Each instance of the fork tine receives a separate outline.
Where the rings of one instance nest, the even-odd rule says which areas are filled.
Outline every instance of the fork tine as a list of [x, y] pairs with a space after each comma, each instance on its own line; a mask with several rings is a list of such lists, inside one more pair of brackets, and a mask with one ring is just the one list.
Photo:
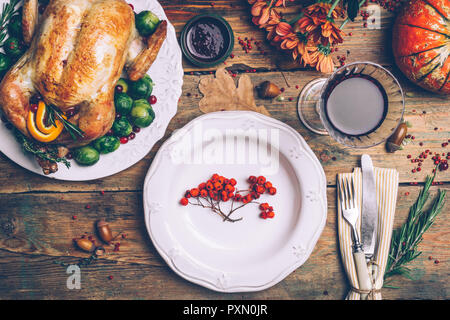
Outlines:
[[349, 178], [345, 177], [343, 182], [344, 196], [344, 201], [346, 208], [347, 209], [348, 209], [350, 204], [349, 201], [349, 191], [347, 187], [348, 183], [348, 179]]
[[354, 198], [352, 193], [351, 191], [350, 184], [349, 180], [352, 180], [350, 176], [350, 179], [347, 179], [346, 182], [346, 189], [348, 192], [348, 200], [347, 200], [349, 204], [349, 208], [351, 205], [352, 207], [354, 203], [353, 202], [353, 198]]
[[341, 208], [343, 211], [345, 207], [344, 204], [344, 197], [341, 183], [342, 183], [340, 179], [338, 179], [337, 188], [338, 186], [338, 192], [339, 198], [341, 202]]
[[353, 206], [356, 207], [356, 196], [354, 182], [354, 178], [352, 174], [351, 179], [351, 184], [352, 196], [353, 194], [352, 198]]

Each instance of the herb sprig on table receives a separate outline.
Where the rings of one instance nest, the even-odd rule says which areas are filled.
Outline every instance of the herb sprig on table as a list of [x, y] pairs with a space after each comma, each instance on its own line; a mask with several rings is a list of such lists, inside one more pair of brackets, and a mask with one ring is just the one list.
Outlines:
[[10, 0], [9, 3], [4, 3], [2, 7], [2, 12], [0, 16], [0, 46], [3, 46], [3, 43], [7, 34], [7, 27], [11, 17], [18, 13], [19, 7], [17, 7], [17, 3], [18, 4], [20, 0]]
[[[430, 209], [426, 210], [424, 208], [427, 201], [430, 195], [429, 190], [436, 176], [436, 170], [433, 176], [428, 176], [422, 189], [417, 199], [410, 209], [408, 218], [402, 227], [393, 231], [389, 256], [384, 277], [385, 281], [388, 278], [398, 274], [411, 278], [411, 270], [405, 265], [417, 258], [422, 253], [417, 248], [421, 241], [424, 233], [431, 227], [434, 222], [436, 217], [441, 211], [444, 205], [446, 190], [439, 190], [431, 205]], [[385, 287], [396, 288], [386, 283], [385, 283]]]

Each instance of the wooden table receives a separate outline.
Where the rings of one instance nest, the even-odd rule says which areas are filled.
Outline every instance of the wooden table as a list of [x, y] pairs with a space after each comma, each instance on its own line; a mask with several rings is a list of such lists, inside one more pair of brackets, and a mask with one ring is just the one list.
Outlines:
[[[296, 97], [307, 82], [322, 75], [313, 70], [283, 70], [286, 80], [277, 66], [277, 52], [264, 42], [263, 47], [267, 54], [262, 56], [257, 49], [246, 54], [237, 44], [234, 51], [235, 58], [226, 60], [226, 67], [243, 70], [256, 69], [256, 73], [249, 73], [254, 84], [269, 80], [285, 88], [285, 102], [256, 101], [264, 104], [273, 117], [295, 128], [307, 141], [323, 165], [327, 177], [328, 217], [325, 228], [309, 260], [284, 280], [270, 289], [255, 293], [221, 294], [190, 283], [176, 275], [164, 262], [151, 243], [144, 225], [142, 201], [143, 179], [160, 145], [174, 131], [201, 114], [197, 106], [201, 96], [197, 84], [203, 75], [198, 74], [201, 70], [184, 61], [185, 73], [183, 91], [177, 114], [172, 120], [164, 137], [142, 161], [125, 171], [107, 178], [88, 182], [68, 182], [56, 181], [28, 172], [0, 154], [0, 299], [7, 299], [264, 299], [343, 299], [349, 288], [338, 250], [336, 227], [335, 177], [338, 172], [348, 172], [357, 165], [361, 152], [338, 145], [329, 137], [312, 134], [300, 122], [296, 112]], [[440, 145], [449, 139], [449, 98], [428, 93], [407, 81], [393, 65], [390, 41], [393, 16], [382, 9], [381, 30], [364, 29], [360, 16], [354, 23], [349, 23], [345, 30], [354, 34], [347, 37], [335, 55], [347, 55], [347, 61], [367, 60], [382, 64], [392, 70], [399, 79], [406, 93], [406, 120], [412, 124], [410, 132], [416, 139], [404, 149], [393, 154], [387, 154], [382, 145], [366, 150], [373, 158], [375, 166], [396, 168], [400, 174], [400, 184], [395, 222], [395, 228], [403, 223], [421, 188], [420, 184], [434, 166], [429, 158], [425, 161], [421, 172], [411, 173], [413, 165], [407, 157], [408, 153], [416, 157], [425, 149], [440, 153], [450, 151], [450, 147], [445, 148]], [[384, 299], [449, 299], [449, 208], [448, 203], [418, 248], [424, 252], [410, 266], [414, 271], [414, 281], [399, 276], [393, 279], [399, 289], [383, 289]], [[223, 1], [197, 1], [163, 0], [162, 5], [179, 33], [187, 20], [201, 12], [213, 12], [223, 15], [231, 24], [236, 37], [252, 37], [262, 42], [265, 34], [250, 23], [248, 1], [229, 0]], [[89, 265], [81, 267], [81, 290], [69, 290], [66, 286], [67, 274], [65, 264], [74, 264], [87, 255], [73, 247], [72, 239], [86, 232], [93, 233], [95, 220], [105, 217], [115, 231], [123, 231], [128, 237], [121, 240], [120, 251], [111, 253]], [[449, 190], [450, 174], [450, 170], [438, 173], [437, 180], [444, 183], [438, 187]], [[7, 221], [16, 220], [17, 232], [13, 238], [7, 230]], [[300, 8], [291, 6], [287, 11], [287, 16]], [[432, 195], [436, 194], [437, 186], [432, 188]]]

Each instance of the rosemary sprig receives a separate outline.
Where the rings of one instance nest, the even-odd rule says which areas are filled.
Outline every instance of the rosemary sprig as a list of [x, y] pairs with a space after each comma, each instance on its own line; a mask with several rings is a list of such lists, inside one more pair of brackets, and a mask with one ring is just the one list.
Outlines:
[[78, 136], [83, 138], [84, 137], [84, 133], [79, 127], [65, 119], [60, 111], [54, 107], [50, 105], [46, 105], [47, 119], [47, 123], [52, 125], [56, 127], [56, 123], [55, 122], [56, 118], [61, 121], [64, 127], [68, 132], [71, 136], [73, 140], [77, 140]]
[[32, 154], [37, 157], [41, 159], [46, 160], [57, 163], [61, 162], [68, 168], [70, 168], [70, 162], [66, 158], [62, 158], [58, 156], [57, 146], [53, 146], [47, 145], [44, 146], [37, 143], [28, 139], [18, 130], [14, 128], [14, 135], [24, 151]]
[[[416, 248], [422, 240], [423, 234], [429, 229], [434, 222], [436, 217], [441, 211], [444, 205], [444, 201], [446, 193], [445, 190], [439, 190], [437, 195], [433, 201], [429, 210], [425, 211], [424, 207], [429, 197], [429, 190], [435, 178], [437, 169], [433, 175], [426, 178], [425, 184], [418, 197], [415, 203], [411, 206], [408, 218], [401, 228], [393, 231], [389, 255], [384, 276], [385, 280], [394, 275], [400, 274], [412, 279], [411, 274], [411, 270], [405, 265], [418, 257], [422, 253]], [[385, 287], [395, 288], [388, 285]]]
[[2, 7], [2, 12], [0, 15], [0, 46], [3, 46], [3, 43], [7, 34], [7, 27], [11, 17], [18, 13], [19, 7], [17, 9], [16, 7], [20, 0], [10, 0], [9, 3], [4, 3]]

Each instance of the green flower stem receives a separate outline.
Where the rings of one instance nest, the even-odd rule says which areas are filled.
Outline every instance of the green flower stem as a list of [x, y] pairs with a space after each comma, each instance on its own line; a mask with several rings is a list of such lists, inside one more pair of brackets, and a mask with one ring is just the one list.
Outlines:
[[335, 0], [330, 9], [327, 16], [329, 18], [331, 18], [332, 13], [340, 1], [341, 0]]

